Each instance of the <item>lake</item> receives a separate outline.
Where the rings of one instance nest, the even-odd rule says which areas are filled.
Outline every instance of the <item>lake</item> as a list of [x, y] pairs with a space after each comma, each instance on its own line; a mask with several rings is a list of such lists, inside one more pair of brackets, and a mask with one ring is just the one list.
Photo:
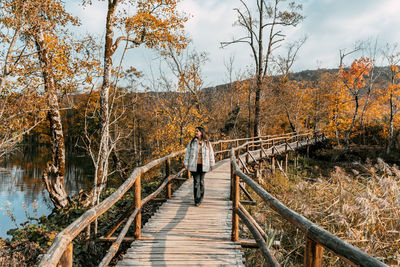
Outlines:
[[[0, 164], [0, 238], [11, 238], [5, 233], [10, 229], [20, 227], [19, 224], [28, 220], [26, 216], [33, 217], [37, 217], [50, 214], [53, 208], [52, 202], [50, 200], [41, 179], [46, 163], [50, 158], [50, 150], [45, 147], [39, 147], [25, 146], [11, 156], [3, 158]], [[89, 158], [73, 154], [67, 153], [66, 162], [66, 172], [65, 183], [67, 192], [71, 195], [76, 193], [81, 189], [85, 190], [90, 188], [92, 183], [93, 167]]]

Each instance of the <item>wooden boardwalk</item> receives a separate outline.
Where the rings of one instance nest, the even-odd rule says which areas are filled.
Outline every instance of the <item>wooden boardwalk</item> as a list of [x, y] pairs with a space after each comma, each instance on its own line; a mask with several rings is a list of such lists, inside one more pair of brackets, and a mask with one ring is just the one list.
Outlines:
[[229, 159], [217, 163], [214, 171], [207, 173], [205, 177], [205, 196], [200, 206], [194, 206], [193, 193], [193, 179], [187, 180], [173, 195], [172, 199], [165, 202], [146, 224], [142, 230], [142, 239], [133, 242], [122, 260], [116, 266], [244, 266], [240, 243], [231, 242], [232, 216], [232, 203], [229, 199], [230, 189], [230, 168]]

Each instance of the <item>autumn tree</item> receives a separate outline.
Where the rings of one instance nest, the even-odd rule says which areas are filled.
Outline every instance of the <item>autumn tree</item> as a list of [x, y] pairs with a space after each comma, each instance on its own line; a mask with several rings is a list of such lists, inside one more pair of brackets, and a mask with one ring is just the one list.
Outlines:
[[[110, 89], [117, 87], [112, 81], [112, 74], [116, 69], [113, 63], [113, 58], [121, 43], [129, 44], [129, 47], [133, 48], [143, 45], [149, 48], [159, 49], [165, 48], [169, 45], [179, 49], [184, 48], [186, 43], [186, 39], [183, 35], [183, 24], [187, 18], [178, 13], [177, 8], [178, 0], [169, 1], [157, 0], [141, 0], [133, 2], [126, 0], [108, 0], [105, 30], [104, 52], [103, 61], [103, 74], [102, 83], [100, 91], [100, 139], [97, 152], [92, 153], [95, 155], [93, 158], [95, 168], [93, 205], [99, 202], [100, 195], [105, 186], [109, 171], [109, 157], [116, 144], [110, 134]], [[125, 34], [114, 38], [115, 28], [122, 29]], [[91, 4], [92, 1], [83, 1], [84, 4]], [[129, 14], [129, 9], [134, 10], [134, 14]]]
[[250, 46], [255, 66], [255, 78], [256, 80], [254, 106], [254, 136], [260, 135], [260, 123], [261, 101], [262, 85], [268, 73], [272, 54], [275, 49], [279, 47], [280, 43], [285, 40], [286, 35], [282, 32], [284, 27], [293, 26], [297, 26], [304, 18], [300, 13], [302, 9], [302, 5], [291, 2], [286, 6], [282, 6], [283, 0], [272, 0], [274, 1], [260, 0], [256, 1], [257, 8], [255, 13], [251, 11], [251, 7], [245, 1], [240, 0], [243, 7], [242, 9], [234, 8], [238, 14], [238, 18], [235, 24], [245, 30], [245, 35], [239, 38], [235, 38], [229, 42], [222, 42], [220, 46], [224, 47], [231, 44], [244, 43]]
[[[157, 121], [155, 128], [151, 136], [151, 140], [157, 144], [157, 148], [154, 152], [157, 156], [170, 154], [171, 152], [183, 149], [188, 141], [193, 135], [194, 128], [199, 125], [205, 125], [208, 120], [207, 106], [202, 97], [205, 93], [201, 91], [203, 85], [202, 68], [207, 59], [207, 54], [187, 49], [181, 52], [168, 46], [162, 53], [171, 73], [168, 75], [162, 70], [158, 82], [153, 83], [153, 91], [157, 92], [154, 98], [155, 104], [155, 114]], [[161, 88], [165, 93], [161, 92], [157, 88]]]
[[384, 54], [386, 61], [389, 65], [390, 69], [389, 82], [386, 88], [382, 88], [380, 96], [380, 100], [389, 108], [389, 116], [387, 126], [388, 136], [388, 140], [386, 149], [386, 153], [389, 154], [393, 146], [394, 140], [394, 135], [395, 129], [394, 124], [397, 113], [398, 115], [400, 100], [400, 74], [398, 65], [400, 61], [400, 52], [398, 49], [397, 43], [393, 45], [386, 45], [384, 52]]
[[341, 108], [340, 103], [342, 103], [342, 95], [340, 95], [341, 84], [337, 73], [321, 73], [316, 81], [308, 83], [304, 88], [303, 107], [305, 116], [309, 122], [309, 128], [323, 130], [328, 137], [336, 137], [337, 142], [339, 142], [339, 132]]
[[301, 101], [305, 91], [299, 82], [291, 81], [291, 69], [296, 59], [299, 50], [305, 42], [307, 38], [305, 37], [297, 41], [291, 43], [287, 45], [285, 54], [274, 57], [272, 59], [274, 66], [277, 70], [277, 80], [272, 87], [273, 95], [277, 101], [275, 106], [280, 113], [282, 108], [292, 131], [296, 133], [299, 128]]
[[[47, 118], [50, 126], [50, 134], [52, 141], [52, 158], [43, 174], [43, 179], [52, 201], [56, 208], [65, 207], [70, 202], [64, 187], [65, 161], [65, 151], [64, 138], [58, 98], [58, 92], [65, 90], [70, 87], [70, 78], [73, 71], [69, 62], [71, 51], [71, 47], [68, 40], [65, 26], [69, 24], [76, 24], [77, 20], [66, 12], [61, 2], [56, 0], [41, 1], [33, 0], [3, 1], [1, 2], [9, 13], [4, 25], [10, 29], [14, 30], [14, 36], [20, 36], [19, 43], [23, 44], [24, 48], [19, 57], [13, 60], [13, 68], [10, 68], [10, 57], [6, 56], [6, 62], [2, 80], [3, 86], [5, 76], [16, 73], [17, 81], [28, 80], [32, 76], [38, 87], [34, 89], [38, 95], [43, 87], [46, 103]], [[24, 50], [29, 51], [26, 55]], [[15, 40], [14, 37], [11, 46]]]
[[[377, 80], [382, 76], [382, 71], [379, 71], [378, 68], [373, 67], [370, 71], [368, 76], [365, 79], [365, 86], [364, 98], [360, 116], [360, 125], [362, 129], [363, 141], [364, 145], [366, 142], [367, 128], [367, 124], [373, 120], [371, 117], [366, 114], [377, 113], [372, 109], [375, 105], [376, 101], [375, 101], [377, 93]], [[375, 66], [378, 59], [378, 40], [376, 37], [375, 41], [369, 40], [365, 41], [363, 45], [363, 49], [361, 50], [366, 51], [368, 56], [366, 57], [370, 59], [372, 65]]]
[[191, 51], [188, 49], [182, 53], [179, 48], [178, 50], [171, 47], [166, 48], [162, 53], [173, 75], [177, 78], [178, 82], [176, 86], [179, 92], [187, 92], [191, 94], [194, 99], [196, 106], [197, 112], [201, 113], [202, 105], [200, 97], [201, 91], [203, 85], [202, 72], [201, 68], [205, 63], [208, 59], [207, 54], [204, 52]]
[[39, 62], [43, 79], [43, 84], [46, 94], [48, 110], [47, 117], [49, 122], [52, 151], [52, 161], [47, 163], [47, 168], [43, 174], [43, 180], [49, 193], [51, 199], [56, 208], [61, 208], [66, 207], [69, 203], [69, 198], [64, 186], [65, 170], [65, 144], [59, 102], [58, 93], [62, 90], [61, 86], [63, 78], [68, 77], [71, 73], [69, 67], [69, 52], [71, 48], [63, 33], [64, 27], [69, 24], [77, 24], [77, 20], [66, 12], [61, 2], [57, 1], [24, 1], [23, 3], [25, 10], [25, 20], [29, 27], [29, 33], [36, 47]]
[[[224, 65], [226, 70], [226, 80], [227, 84], [217, 86], [213, 95], [207, 103], [211, 104], [209, 111], [210, 116], [215, 119], [210, 121], [210, 128], [220, 131], [219, 132], [220, 139], [228, 136], [231, 138], [237, 138], [251, 135], [251, 129], [248, 128], [248, 116], [243, 121], [242, 118], [246, 110], [248, 97], [250, 95], [250, 82], [243, 70], [234, 71], [234, 61], [235, 59], [232, 55], [229, 59], [224, 61]], [[252, 113], [249, 109], [249, 115]]]
[[373, 67], [372, 62], [367, 58], [362, 58], [358, 60], [354, 60], [350, 68], [346, 71], [342, 66], [340, 69], [340, 76], [346, 88], [351, 96], [354, 103], [354, 109], [350, 125], [345, 131], [345, 140], [346, 146], [348, 149], [349, 145], [350, 135], [352, 131], [356, 121], [357, 116], [359, 111], [360, 105], [361, 92], [365, 85], [365, 77], [369, 76], [370, 72]]
[[32, 53], [32, 45], [23, 41], [24, 33], [27, 30], [23, 20], [23, 15], [19, 1], [0, 1], [0, 45], [1, 49], [0, 68], [0, 158], [4, 155], [12, 151], [22, 139], [24, 135], [28, 133], [43, 121], [43, 100], [36, 88], [40, 86], [40, 80], [36, 72], [37, 65], [29, 55]]
[[190, 93], [174, 92], [169, 92], [171, 93], [161, 95], [158, 100], [157, 108], [154, 112], [158, 115], [159, 120], [152, 133], [149, 138], [154, 142], [158, 142], [158, 145], [154, 151], [154, 156], [164, 156], [184, 148], [186, 144], [193, 136], [193, 132], [195, 127], [204, 123], [203, 117], [197, 110], [196, 103]]

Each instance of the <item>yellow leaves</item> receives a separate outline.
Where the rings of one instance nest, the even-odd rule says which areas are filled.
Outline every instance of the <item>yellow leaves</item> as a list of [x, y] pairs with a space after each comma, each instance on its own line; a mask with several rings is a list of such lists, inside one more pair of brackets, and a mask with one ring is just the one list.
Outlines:
[[149, 137], [151, 141], [160, 145], [154, 152], [155, 156], [163, 156], [182, 149], [185, 148], [190, 139], [193, 137], [195, 127], [205, 123], [205, 118], [197, 109], [194, 105], [190, 103], [190, 95], [187, 93], [170, 93], [175, 95], [167, 96], [160, 101], [155, 111], [156, 115], [156, 119], [158, 123], [156, 127]]
[[179, 50], [184, 49], [188, 41], [183, 32], [184, 24], [187, 20], [187, 16], [177, 13], [177, 1], [168, 0], [170, 1], [149, 0], [147, 1], [137, 1], [137, 12], [132, 16], [122, 19], [125, 25], [125, 29], [128, 34], [134, 33], [137, 41], [143, 42], [147, 47], [152, 48], [164, 49], [170, 46], [174, 47]]

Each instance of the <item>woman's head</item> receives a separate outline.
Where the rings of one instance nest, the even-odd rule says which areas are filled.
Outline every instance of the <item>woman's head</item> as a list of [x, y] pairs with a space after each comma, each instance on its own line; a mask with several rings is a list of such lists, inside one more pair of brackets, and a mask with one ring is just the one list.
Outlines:
[[205, 129], [203, 127], [199, 126], [195, 128], [195, 138], [197, 138], [199, 140], [208, 140], [206, 134]]

